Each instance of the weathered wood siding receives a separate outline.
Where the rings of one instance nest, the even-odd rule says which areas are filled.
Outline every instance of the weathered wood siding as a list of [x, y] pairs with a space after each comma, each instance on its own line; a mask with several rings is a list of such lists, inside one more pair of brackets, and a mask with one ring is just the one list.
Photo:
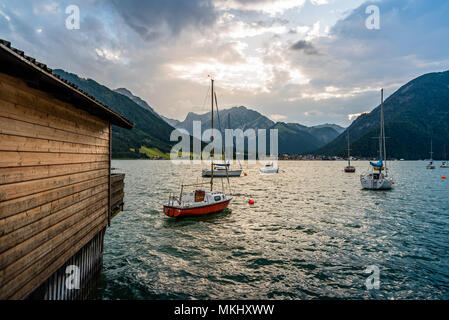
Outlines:
[[107, 226], [108, 214], [110, 167], [109, 158], [110, 146], [109, 123], [43, 92], [30, 87], [22, 80], [0, 73], [0, 299], [20, 299], [25, 298], [43, 283], [102, 230]]

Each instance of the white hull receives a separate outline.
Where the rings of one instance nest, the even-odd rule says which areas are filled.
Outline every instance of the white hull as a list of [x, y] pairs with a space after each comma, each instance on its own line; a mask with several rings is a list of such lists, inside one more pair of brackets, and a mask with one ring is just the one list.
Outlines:
[[364, 174], [366, 175], [361, 175], [360, 180], [363, 188], [369, 190], [387, 190], [392, 189], [393, 183], [392, 178], [387, 176], [379, 176], [377, 180], [374, 174]]
[[[214, 177], [228, 177], [226, 176], [233, 177], [240, 177], [241, 175], [242, 170], [241, 169], [235, 170], [226, 170], [220, 169], [218, 170], [214, 170], [213, 173]], [[202, 177], [211, 177], [211, 170], [203, 170], [202, 173]]]
[[261, 174], [273, 174], [278, 173], [279, 169], [277, 168], [261, 168], [259, 169]]

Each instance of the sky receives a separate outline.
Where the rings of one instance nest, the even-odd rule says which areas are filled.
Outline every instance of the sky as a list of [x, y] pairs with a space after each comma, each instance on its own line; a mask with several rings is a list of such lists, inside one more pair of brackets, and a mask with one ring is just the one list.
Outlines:
[[[379, 104], [380, 88], [384, 88], [387, 97], [411, 79], [426, 73], [449, 70], [449, 0], [384, 0], [374, 1], [352, 0], [169, 0], [165, 1], [121, 0], [46, 1], [42, 0], [0, 0], [0, 38], [11, 41], [13, 46], [53, 68], [60, 68], [86, 78], [91, 78], [112, 89], [124, 87], [145, 100], [160, 114], [174, 119], [183, 120], [188, 112], [205, 113], [210, 109], [205, 99], [210, 82], [208, 75], [214, 76], [220, 109], [242, 105], [260, 112], [275, 121], [297, 122], [308, 126], [332, 122], [346, 127], [360, 114], [371, 110]], [[68, 29], [66, 7], [76, 4], [80, 13], [79, 29]], [[373, 22], [373, 11], [366, 9], [374, 4], [379, 10], [379, 28], [367, 28], [367, 20]]]

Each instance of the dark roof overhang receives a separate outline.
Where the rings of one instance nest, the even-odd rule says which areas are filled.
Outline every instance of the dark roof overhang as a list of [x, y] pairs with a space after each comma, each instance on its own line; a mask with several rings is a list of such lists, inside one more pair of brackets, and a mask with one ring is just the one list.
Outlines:
[[118, 113], [114, 111], [85, 92], [72, 83], [52, 73], [52, 69], [48, 68], [45, 64], [39, 62], [35, 59], [24, 54], [24, 52], [11, 46], [10, 42], [0, 39], [0, 71], [9, 75], [23, 79], [29, 86], [49, 93], [63, 101], [71, 104], [76, 107], [108, 121], [115, 125], [128, 129], [132, 129], [134, 125], [133, 123]]

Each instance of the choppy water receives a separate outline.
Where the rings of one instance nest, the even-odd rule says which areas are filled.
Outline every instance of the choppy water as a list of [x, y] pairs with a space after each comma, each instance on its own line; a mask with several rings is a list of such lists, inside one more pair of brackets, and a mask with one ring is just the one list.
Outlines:
[[[354, 162], [358, 172], [354, 175], [342, 172], [345, 162], [280, 162], [280, 169], [286, 171], [277, 175], [259, 175], [257, 165], [243, 167], [248, 176], [231, 180], [235, 197], [229, 211], [201, 218], [171, 219], [162, 214], [162, 206], [169, 192], [179, 192], [179, 182], [195, 182], [200, 175], [201, 166], [176, 166], [167, 161], [113, 161], [113, 166], [126, 173], [125, 208], [112, 222], [112, 227], [106, 232], [103, 280], [98, 289], [97, 297], [103, 299], [318, 299], [330, 298], [385, 299], [449, 299], [449, 180], [440, 179], [443, 174], [449, 176], [449, 169], [426, 170], [424, 162], [390, 162], [395, 184], [395, 190], [374, 192], [361, 190], [359, 175], [368, 165], [364, 162]], [[364, 271], [368, 265], [377, 265], [380, 271], [380, 289], [367, 291], [365, 284], [367, 276]], [[250, 198], [255, 200], [255, 206], [247, 205]]]

